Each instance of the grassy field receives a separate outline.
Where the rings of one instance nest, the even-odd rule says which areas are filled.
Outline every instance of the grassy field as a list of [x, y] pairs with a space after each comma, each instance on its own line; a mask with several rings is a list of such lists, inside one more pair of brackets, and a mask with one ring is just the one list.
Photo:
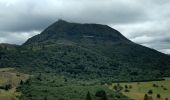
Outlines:
[[9, 84], [11, 85], [11, 89], [7, 90], [3, 89], [0, 89], [0, 100], [18, 100], [18, 95], [19, 97], [21, 93], [17, 92], [16, 93], [16, 88], [19, 84], [22, 79], [23, 81], [29, 78], [29, 75], [18, 72], [13, 68], [0, 68], [0, 86], [6, 86], [4, 85]]
[[[121, 87], [122, 85], [123, 89], [124, 90], [121, 90], [122, 93], [131, 98], [137, 100], [143, 100], [145, 94], [149, 95], [147, 96], [152, 96], [153, 100], [165, 100], [165, 98], [166, 98], [170, 99], [170, 78], [165, 78], [165, 81], [159, 81], [143, 82], [139, 82], [123, 83], [119, 83]], [[128, 87], [128, 88], [129, 92], [125, 92], [125, 85], [129, 86]], [[153, 93], [152, 94], [148, 94], [149, 89], [150, 91], [151, 89]], [[115, 82], [110, 88], [113, 89], [113, 88], [116, 84]], [[157, 94], [160, 94], [161, 96], [161, 98], [157, 98]], [[131, 87], [130, 89], [129, 87], [130, 85]]]

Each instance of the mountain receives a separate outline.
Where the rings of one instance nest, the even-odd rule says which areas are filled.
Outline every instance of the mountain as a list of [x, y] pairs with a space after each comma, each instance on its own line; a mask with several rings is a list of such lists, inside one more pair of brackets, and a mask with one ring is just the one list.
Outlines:
[[94, 24], [86, 24], [70, 23], [63, 20], [60, 20], [50, 26], [46, 29], [39, 35], [35, 36], [30, 39], [25, 43], [24, 43], [25, 45], [28, 44], [43, 42], [45, 41], [52, 40], [66, 39], [68, 40], [77, 41], [77, 42], [82, 40], [87, 39], [93, 40], [93, 42], [98, 41], [104, 41], [119, 42], [123, 41], [128, 42], [129, 40], [127, 39], [116, 30], [115, 30], [110, 27], [106, 25]]
[[129, 40], [116, 30], [106, 25], [94, 24], [87, 24], [73, 23], [62, 20], [59, 20], [47, 28], [41, 33], [27, 40], [23, 45], [19, 46], [0, 46], [0, 67], [12, 66], [24, 71], [33, 72], [48, 72], [59, 73], [66, 76], [75, 78], [84, 79], [98, 79], [102, 81], [141, 81], [156, 80], [160, 79], [164, 76], [169, 76], [170, 66], [170, 56], [159, 52], [153, 49], [148, 48], [135, 43]]

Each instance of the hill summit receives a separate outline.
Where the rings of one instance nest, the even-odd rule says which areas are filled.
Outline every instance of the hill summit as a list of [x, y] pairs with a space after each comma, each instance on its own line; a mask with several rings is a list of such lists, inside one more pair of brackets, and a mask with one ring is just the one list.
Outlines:
[[51, 25], [46, 29], [39, 35], [33, 37], [28, 40], [25, 44], [29, 44], [37, 42], [43, 42], [50, 39], [55, 40], [60, 39], [58, 38], [63, 38], [71, 40], [72, 38], [72, 40], [77, 39], [75, 40], [80, 40], [84, 38], [90, 38], [94, 40], [101, 40], [106, 41], [119, 42], [123, 41], [125, 42], [129, 42], [129, 40], [124, 37], [121, 33], [114, 29], [106, 25], [94, 24], [87, 24], [73, 23], [62, 20], [58, 20], [58, 21]]

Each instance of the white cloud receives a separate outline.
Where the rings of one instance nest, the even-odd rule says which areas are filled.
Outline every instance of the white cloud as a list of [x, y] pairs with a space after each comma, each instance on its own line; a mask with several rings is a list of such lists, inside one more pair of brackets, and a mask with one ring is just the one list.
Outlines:
[[10, 33], [6, 33], [2, 36], [0, 38], [0, 43], [8, 43], [17, 44], [21, 44], [25, 42], [25, 40], [35, 35], [41, 33], [38, 31], [31, 31], [29, 32], [21, 32], [17, 33], [19, 32], [15, 33], [15, 32]]
[[170, 54], [170, 49], [163, 49], [159, 51], [163, 52], [167, 54]]

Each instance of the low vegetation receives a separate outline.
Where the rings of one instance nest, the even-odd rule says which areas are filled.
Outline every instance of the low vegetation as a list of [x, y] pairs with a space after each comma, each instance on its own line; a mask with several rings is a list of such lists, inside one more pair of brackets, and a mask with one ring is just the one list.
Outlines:
[[18, 100], [18, 96], [19, 97], [21, 93], [16, 91], [16, 87], [18, 87], [19, 86], [21, 81], [24, 81], [28, 79], [29, 75], [21, 73], [17, 71], [13, 68], [0, 68], [0, 100]]
[[[143, 82], [134, 82], [122, 83], [118, 83], [120, 84], [115, 83], [109, 87], [111, 89], [115, 91], [120, 90], [120, 92], [129, 97], [136, 100], [166, 100], [170, 99], [170, 78], [165, 78], [165, 80], [163, 81], [159, 81]], [[121, 86], [121, 90], [120, 88]], [[118, 88], [115, 88], [116, 87]]]
[[116, 99], [123, 100], [129, 100], [129, 98], [128, 98], [122, 94], [109, 89], [107, 85], [102, 85], [95, 81], [86, 81], [69, 78], [64, 76], [53, 73], [39, 73], [32, 78], [28, 80], [21, 86], [17, 88], [17, 90], [22, 92], [22, 94], [20, 98], [22, 100], [112, 100], [118, 98]]

